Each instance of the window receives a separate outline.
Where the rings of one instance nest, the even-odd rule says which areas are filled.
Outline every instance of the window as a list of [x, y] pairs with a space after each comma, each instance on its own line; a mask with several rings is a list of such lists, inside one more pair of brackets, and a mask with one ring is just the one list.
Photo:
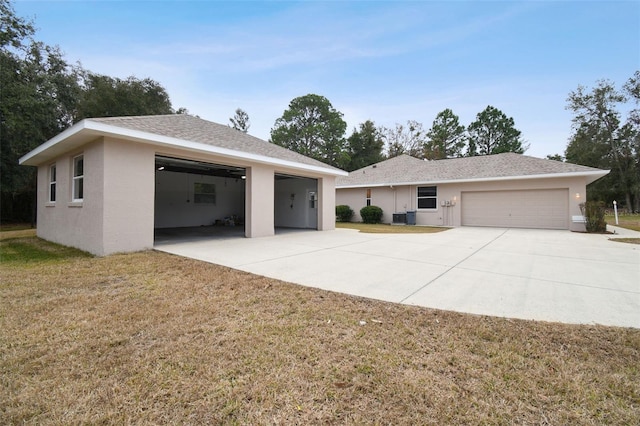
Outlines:
[[83, 155], [80, 155], [73, 158], [73, 168], [72, 191], [72, 197], [73, 201], [83, 201], [83, 177], [84, 179]]
[[417, 201], [418, 209], [437, 209], [437, 186], [429, 186], [427, 187], [417, 187]]
[[56, 165], [54, 164], [50, 166], [49, 173], [49, 202], [53, 204], [56, 200], [56, 185], [57, 181], [56, 172]]
[[366, 192], [366, 206], [371, 206], [371, 189], [367, 189]]
[[195, 182], [194, 185], [194, 203], [201, 203], [216, 204], [216, 197], [215, 184], [207, 183], [203, 183]]

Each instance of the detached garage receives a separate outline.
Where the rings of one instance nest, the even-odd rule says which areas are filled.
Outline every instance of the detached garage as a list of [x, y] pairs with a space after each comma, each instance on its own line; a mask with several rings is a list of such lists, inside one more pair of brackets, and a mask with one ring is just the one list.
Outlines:
[[511, 153], [493, 155], [426, 161], [403, 155], [351, 172], [348, 177], [338, 177], [336, 185], [336, 204], [350, 206], [356, 213], [353, 220], [360, 221], [359, 209], [367, 205], [375, 205], [384, 209], [383, 222], [393, 223], [395, 218], [411, 217], [417, 225], [446, 226], [488, 226], [492, 227], [585, 230], [582, 221], [574, 221], [573, 216], [581, 216], [580, 204], [586, 200], [586, 186], [610, 172], [605, 170]]
[[154, 230], [231, 224], [243, 227], [243, 235], [250, 238], [273, 235], [277, 226], [323, 230], [335, 229], [335, 179], [339, 176], [347, 176], [346, 172], [223, 125], [186, 115], [99, 118], [83, 120], [19, 159], [21, 164], [38, 167], [37, 232], [39, 237], [100, 255], [149, 249], [154, 247]]

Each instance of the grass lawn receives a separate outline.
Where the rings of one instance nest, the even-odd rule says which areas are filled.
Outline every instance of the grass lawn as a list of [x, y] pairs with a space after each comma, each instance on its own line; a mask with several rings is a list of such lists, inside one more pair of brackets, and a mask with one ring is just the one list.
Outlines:
[[637, 231], [640, 231], [640, 214], [627, 214], [623, 215], [619, 215], [618, 220], [619, 218], [619, 224], [617, 225], [616, 224], [614, 215], [606, 215], [605, 220], [607, 224]]
[[343, 229], [354, 229], [364, 233], [434, 233], [444, 231], [448, 229], [444, 227], [415, 226], [403, 225], [377, 224], [367, 224], [359, 222], [358, 223], [352, 222], [336, 222], [336, 228]]
[[636, 424], [640, 416], [640, 330], [589, 325], [581, 326], [475, 316], [369, 300], [298, 286], [211, 264], [152, 251], [96, 258], [31, 237], [0, 240], [0, 415], [3, 424], [555, 424]]
[[[619, 225], [615, 225], [615, 215], [605, 215], [605, 221], [610, 225], [617, 226], [631, 230], [640, 231], [640, 214], [627, 214], [623, 215], [619, 215], [618, 220]], [[634, 244], [640, 244], [640, 238], [610, 238], [611, 241]]]

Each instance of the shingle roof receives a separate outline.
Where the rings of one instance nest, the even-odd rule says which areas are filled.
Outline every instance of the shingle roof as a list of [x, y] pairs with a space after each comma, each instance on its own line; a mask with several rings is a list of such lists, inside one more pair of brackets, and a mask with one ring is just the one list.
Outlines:
[[91, 118], [86, 120], [101, 123], [113, 126], [165, 136], [191, 142], [195, 142], [247, 153], [260, 155], [280, 160], [286, 160], [335, 170], [339, 169], [298, 153], [239, 131], [228, 126], [212, 122], [193, 116], [181, 114], [171, 115], [141, 116], [110, 117], [106, 118]]
[[543, 175], [591, 175], [600, 177], [608, 173], [604, 170], [563, 162], [532, 157], [514, 153], [502, 153], [502, 154], [427, 161], [422, 160], [406, 155], [395, 157], [351, 172], [349, 176], [337, 178], [336, 187], [376, 186], [398, 184], [425, 183], [439, 183], [453, 181], [468, 181], [531, 177]]

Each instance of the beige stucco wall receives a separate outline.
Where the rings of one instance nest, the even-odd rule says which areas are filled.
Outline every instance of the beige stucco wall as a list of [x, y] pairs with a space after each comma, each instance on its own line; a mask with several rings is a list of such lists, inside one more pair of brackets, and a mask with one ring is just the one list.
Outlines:
[[[381, 207], [383, 211], [383, 223], [392, 223], [392, 214], [416, 210], [416, 223], [420, 225], [443, 226], [461, 226], [461, 207], [462, 191], [487, 191], [541, 189], [554, 189], [559, 188], [568, 189], [569, 199], [569, 216], [581, 215], [579, 204], [585, 201], [586, 193], [585, 177], [573, 177], [571, 178], [531, 179], [504, 181], [438, 184], [437, 208], [433, 210], [417, 210], [417, 186], [413, 185], [397, 186], [371, 187], [371, 204]], [[336, 191], [336, 205], [348, 205], [356, 212], [352, 221], [362, 221], [358, 211], [366, 205], [366, 188], [338, 189]], [[584, 224], [573, 222], [570, 216], [569, 221], [571, 231], [584, 231]], [[441, 207], [441, 201], [455, 201], [456, 206], [448, 207]], [[580, 198], [576, 198], [576, 194], [580, 194]]]
[[[103, 180], [104, 144], [101, 138], [80, 149], [61, 156], [52, 161], [38, 167], [38, 190], [37, 235], [41, 238], [61, 244], [74, 247], [96, 254], [103, 254], [103, 192], [104, 184]], [[71, 184], [72, 178], [72, 158], [80, 154], [84, 155], [84, 200], [80, 202], [72, 202]], [[56, 163], [57, 177], [56, 203], [48, 203], [49, 173], [49, 167]]]
[[318, 180], [318, 201], [319, 205], [318, 212], [318, 230], [335, 230], [335, 210], [336, 200], [335, 177], [325, 177]]
[[[38, 237], [84, 250], [97, 255], [106, 255], [117, 252], [139, 251], [153, 247], [154, 151], [148, 146], [130, 143], [107, 138], [101, 138], [79, 149], [38, 167]], [[84, 155], [84, 198], [82, 202], [71, 202], [72, 158], [80, 154]], [[57, 198], [55, 203], [48, 203], [49, 179], [49, 168], [55, 162], [57, 169]]]
[[274, 235], [274, 181], [275, 177], [273, 168], [267, 166], [254, 164], [246, 170], [246, 211], [247, 219], [245, 225], [245, 235], [250, 238]]
[[151, 145], [137, 144], [108, 138], [104, 139], [104, 181], [102, 192], [104, 198], [103, 219], [103, 254], [137, 251], [153, 248], [154, 234], [155, 152]]

